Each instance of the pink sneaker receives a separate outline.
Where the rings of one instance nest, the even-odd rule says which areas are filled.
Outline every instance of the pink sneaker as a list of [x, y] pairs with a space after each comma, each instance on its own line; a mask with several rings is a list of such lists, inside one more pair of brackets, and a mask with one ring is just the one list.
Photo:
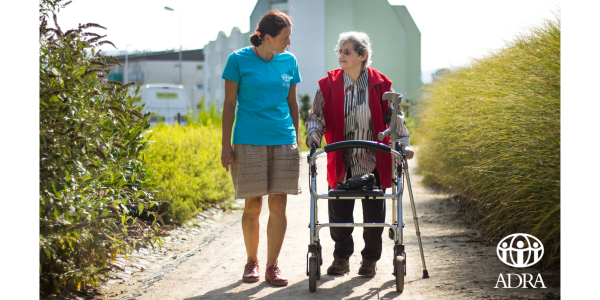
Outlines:
[[249, 259], [245, 267], [244, 271], [243, 278], [242, 277], [243, 282], [256, 282], [259, 280], [259, 276], [258, 263]]
[[285, 286], [288, 284], [288, 280], [285, 278], [281, 276], [281, 271], [278, 267], [276, 262], [275, 264], [268, 267], [267, 268], [265, 275], [265, 280], [273, 285], [278, 286]]

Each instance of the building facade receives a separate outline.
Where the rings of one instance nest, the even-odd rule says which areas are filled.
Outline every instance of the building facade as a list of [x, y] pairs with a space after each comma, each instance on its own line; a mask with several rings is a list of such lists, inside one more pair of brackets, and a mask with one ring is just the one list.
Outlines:
[[[258, 0], [250, 17], [250, 32], [253, 33], [262, 16], [271, 10], [281, 10], [287, 12], [293, 19], [291, 42], [288, 51], [296, 55], [302, 80], [298, 85], [298, 95], [310, 94], [311, 98], [315, 95], [318, 85], [317, 81], [326, 75], [326, 71], [339, 68], [338, 56], [334, 51], [340, 33], [348, 31], [362, 31], [369, 35], [372, 45], [372, 67], [383, 73], [392, 80], [395, 91], [402, 94], [404, 102], [411, 102], [420, 96], [421, 84], [421, 41], [420, 32], [405, 6], [390, 5], [386, 0]], [[239, 33], [239, 29], [234, 28], [229, 38], [221, 31], [216, 40], [205, 46], [205, 86], [211, 85], [211, 91], [206, 91], [206, 101], [218, 101], [221, 108], [224, 96], [221, 75], [228, 56], [233, 51], [249, 45], [249, 33]]]
[[[150, 52], [134, 53], [127, 55], [127, 60], [124, 54], [115, 56], [123, 66], [123, 69], [117, 65], [113, 67], [108, 79], [123, 82], [127, 79], [127, 82], [135, 81], [137, 86], [148, 84], [183, 84], [189, 99], [191, 107], [196, 111], [204, 93], [204, 54], [202, 49], [195, 50], [186, 50], [182, 52], [182, 83], [179, 82], [179, 51]], [[126, 66], [125, 61], [129, 62], [127, 63], [127, 78], [124, 75], [124, 70]]]
[[216, 104], [218, 109], [222, 109], [224, 97], [224, 81], [221, 77], [228, 58], [231, 53], [236, 50], [250, 45], [248, 33], [242, 33], [238, 27], [234, 27], [228, 37], [223, 31], [219, 32], [215, 41], [210, 41], [204, 48], [204, 85], [205, 105], [207, 110], [213, 101]]

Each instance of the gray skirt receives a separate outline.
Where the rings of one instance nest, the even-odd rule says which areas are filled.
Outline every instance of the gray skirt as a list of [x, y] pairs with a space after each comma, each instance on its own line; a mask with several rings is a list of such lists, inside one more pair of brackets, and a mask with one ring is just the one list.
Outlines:
[[231, 165], [231, 173], [233, 184], [235, 191], [235, 199], [244, 199], [272, 194], [290, 194], [297, 195], [302, 192], [299, 185], [300, 155], [297, 144], [279, 145], [270, 146], [260, 145], [234, 144], [234, 161]]

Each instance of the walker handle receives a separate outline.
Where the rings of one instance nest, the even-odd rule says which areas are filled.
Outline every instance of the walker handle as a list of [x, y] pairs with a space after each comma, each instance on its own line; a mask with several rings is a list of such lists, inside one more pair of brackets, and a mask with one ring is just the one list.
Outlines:
[[316, 164], [311, 164], [311, 159], [315, 153], [316, 151], [317, 146], [315, 142], [312, 142], [311, 145], [311, 149], [310, 153], [307, 157], [307, 161], [310, 167], [310, 174], [311, 176], [316, 175]]
[[351, 148], [364, 148], [376, 151], [386, 153], [384, 154], [389, 154], [391, 150], [390, 146], [371, 141], [344, 141], [340, 142], [334, 143], [328, 145], [324, 147], [325, 152], [328, 153], [339, 150]]
[[402, 96], [401, 94], [394, 93], [390, 92], [387, 92], [382, 96], [382, 100], [386, 100], [394, 102], [393, 103], [393, 107], [394, 107], [390, 123], [389, 128], [382, 132], [378, 133], [377, 137], [379, 141], [383, 141], [384, 138], [389, 135], [396, 130], [396, 121], [399, 103], [401, 102]]

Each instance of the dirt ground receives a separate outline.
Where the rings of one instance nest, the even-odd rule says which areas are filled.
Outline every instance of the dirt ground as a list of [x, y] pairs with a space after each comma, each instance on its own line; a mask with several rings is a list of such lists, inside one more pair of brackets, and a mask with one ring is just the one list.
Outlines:
[[[357, 275], [361, 260], [360, 251], [364, 245], [361, 228], [354, 228], [355, 251], [350, 260], [350, 274], [342, 276], [322, 275], [315, 293], [309, 293], [306, 272], [306, 257], [309, 238], [309, 203], [307, 166], [304, 152], [300, 181], [303, 194], [289, 197], [287, 210], [288, 226], [279, 261], [282, 274], [289, 279], [288, 287], [274, 287], [263, 281], [266, 259], [266, 225], [269, 213], [266, 198], [261, 215], [261, 231], [259, 253], [261, 280], [255, 283], [244, 283], [241, 279], [246, 257], [240, 221], [242, 212], [238, 210], [229, 211], [217, 217], [206, 216], [211, 226], [188, 237], [180, 243], [167, 245], [162, 259], [149, 263], [148, 267], [104, 289], [93, 299], [134, 299], [147, 300], [170, 299], [411, 299], [560, 299], [560, 275], [558, 270], [551, 271], [533, 268], [516, 269], [504, 264], [496, 256], [496, 245], [486, 245], [476, 231], [455, 217], [458, 206], [449, 195], [441, 194], [421, 185], [421, 177], [414, 171], [418, 161], [418, 151], [409, 164], [412, 184], [421, 231], [426, 265], [430, 278], [422, 279], [423, 270], [418, 247], [409, 199], [406, 190], [403, 204], [404, 234], [407, 256], [407, 272], [405, 288], [402, 294], [396, 293], [392, 262], [393, 254], [393, 241], [387, 237], [387, 228], [384, 232], [382, 258], [377, 264], [377, 275], [373, 278], [363, 278]], [[535, 277], [540, 273], [547, 288], [494, 288], [501, 272], [505, 278], [507, 273], [516, 274], [530, 273]], [[323, 274], [332, 261], [333, 244], [328, 229], [324, 228], [320, 232], [324, 262], [322, 268]], [[318, 156], [318, 181], [319, 193], [325, 193], [326, 185], [326, 161], [325, 156]], [[319, 207], [319, 221], [328, 222], [326, 200], [321, 200]], [[356, 205], [354, 215], [357, 222], [362, 222], [361, 205]], [[391, 220], [391, 200], [387, 200], [387, 222]]]

